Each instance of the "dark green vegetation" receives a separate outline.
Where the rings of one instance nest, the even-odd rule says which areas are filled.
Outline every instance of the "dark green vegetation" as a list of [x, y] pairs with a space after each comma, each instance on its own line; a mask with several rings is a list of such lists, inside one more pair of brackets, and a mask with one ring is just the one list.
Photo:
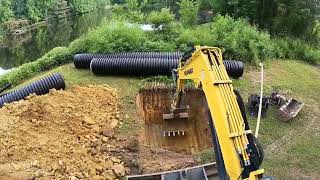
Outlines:
[[69, 9], [70, 10], [75, 13], [84, 13], [105, 5], [110, 2], [107, 0], [49, 0], [40, 0], [42, 1], [36, 0], [0, 0], [0, 24], [7, 21], [14, 20], [25, 19], [30, 20], [33, 22], [37, 22], [49, 17], [57, 15], [60, 11], [64, 13], [69, 13]]
[[[63, 53], [53, 51], [36, 61], [17, 68], [10, 73], [0, 78], [0, 85], [9, 82], [17, 84], [43, 70], [49, 69], [57, 65], [72, 61], [72, 55], [85, 52], [102, 53], [137, 51], [174, 51], [178, 50], [183, 51], [187, 50], [195, 44], [199, 44], [222, 47], [224, 50], [224, 57], [228, 59], [234, 59], [241, 60], [248, 63], [257, 64], [257, 62], [277, 58], [301, 59], [311, 63], [318, 64], [320, 60], [320, 51], [309, 45], [301, 40], [296, 40], [272, 38], [268, 33], [259, 31], [256, 27], [251, 26], [246, 20], [242, 19], [235, 20], [228, 16], [216, 16], [212, 22], [192, 27], [183, 25], [179, 22], [174, 20], [174, 16], [169, 9], [162, 9], [158, 15], [162, 16], [155, 16], [153, 12], [147, 14], [140, 13], [140, 4], [133, 4], [130, 11], [124, 11], [130, 14], [142, 14], [138, 16], [146, 19], [156, 28], [155, 31], [143, 31], [138, 25], [132, 24], [130, 25], [122, 21], [106, 21], [102, 26], [95, 29], [73, 42], [69, 47], [63, 48]], [[129, 20], [125, 15], [124, 20]], [[44, 59], [47, 63], [43, 63]]]
[[297, 0], [252, 0], [248, 1], [240, 0], [208, 0], [212, 5], [215, 11], [220, 13], [223, 15], [228, 14], [235, 18], [245, 18], [249, 20], [252, 24], [256, 24], [259, 28], [268, 30], [271, 34], [275, 35], [279, 35], [292, 36], [304, 38], [311, 38], [314, 34], [313, 35], [314, 28], [320, 28], [316, 26], [319, 19], [319, 7], [320, 1], [316, 0], [307, 0], [303, 1]]

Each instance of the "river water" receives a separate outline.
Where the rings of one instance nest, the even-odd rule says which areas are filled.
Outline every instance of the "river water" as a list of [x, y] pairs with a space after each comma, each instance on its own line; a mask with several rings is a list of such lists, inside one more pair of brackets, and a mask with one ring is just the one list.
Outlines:
[[48, 21], [45, 25], [23, 35], [6, 37], [5, 38], [4, 42], [0, 43], [0, 74], [4, 73], [8, 70], [21, 65], [25, 63], [33, 61], [37, 59], [54, 48], [58, 46], [67, 46], [71, 42], [87, 32], [91, 28], [93, 28], [101, 24], [104, 18], [111, 16], [111, 10], [104, 9], [100, 9], [86, 14], [59, 19], [55, 19]]

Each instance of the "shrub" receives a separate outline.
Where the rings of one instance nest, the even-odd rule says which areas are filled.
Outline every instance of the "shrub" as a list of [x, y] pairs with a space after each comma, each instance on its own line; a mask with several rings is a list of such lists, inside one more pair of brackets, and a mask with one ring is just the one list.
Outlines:
[[160, 12], [156, 11], [153, 11], [148, 15], [147, 20], [148, 23], [152, 24], [153, 28], [157, 29], [164, 30], [168, 29], [170, 26], [175, 20], [174, 14], [172, 14], [168, 8], [162, 8]]
[[280, 52], [279, 57], [279, 58], [296, 59], [300, 59], [313, 64], [319, 64], [320, 62], [320, 50], [309, 44], [308, 43], [301, 40], [293, 39], [285, 38], [287, 39], [282, 38], [280, 39], [276, 39], [274, 40], [275, 44], [275, 46], [278, 50], [276, 51]]
[[180, 8], [179, 10], [180, 18], [181, 23], [185, 26], [192, 26], [196, 25], [197, 21], [198, 14], [200, 3], [200, 1], [196, 0], [197, 1], [191, 0], [182, 0], [179, 2], [177, 2]]
[[148, 39], [145, 32], [139, 27], [134, 25], [131, 25], [119, 22], [112, 23], [107, 23], [103, 25], [97, 29], [93, 32], [88, 34], [86, 38], [86, 44], [87, 46], [86, 51], [92, 52], [109, 53], [115, 52], [138, 51], [143, 49], [143, 45]]
[[35, 75], [35, 74], [52, 68], [66, 63], [71, 61], [72, 57], [69, 51], [66, 47], [57, 47], [52, 50], [48, 53], [44, 55], [44, 56], [33, 62], [27, 63], [22, 65], [17, 68], [14, 69], [10, 72], [0, 77], [0, 86], [2, 86], [7, 83], [12, 83], [10, 84], [16, 85], [20, 83], [26, 79], [30, 78]]
[[146, 0], [140, 3], [136, 0], [126, 0], [126, 4], [124, 5], [114, 5], [112, 12], [113, 12], [114, 16], [115, 19], [120, 20], [126, 20], [132, 22], [141, 23], [144, 21], [145, 17], [143, 12], [142, 11], [142, 7], [143, 9], [146, 3]]
[[155, 41], [162, 40], [170, 42], [172, 44], [179, 35], [181, 32], [181, 24], [177, 23], [175, 20], [174, 14], [172, 14], [168, 8], [162, 8], [161, 11], [154, 11], [149, 14], [147, 18], [147, 22], [153, 26], [154, 30], [154, 31], [150, 33], [151, 36]]
[[235, 20], [228, 16], [222, 16], [218, 15], [213, 22], [208, 24], [202, 25], [192, 29], [187, 29], [183, 31], [177, 41], [180, 46], [190, 46], [196, 44], [214, 46], [224, 48], [225, 54], [224, 53], [225, 58], [231, 59], [235, 59], [256, 64], [259, 60], [263, 61], [268, 58], [272, 58], [275, 57], [275, 52], [274, 46], [269, 34], [263, 32], [259, 32], [256, 28], [251, 26], [247, 21], [243, 19]]
[[88, 12], [93, 9], [97, 6], [97, 1], [95, 0], [85, 0], [87, 1], [79, 0], [70, 0], [69, 2], [71, 7], [73, 11], [80, 13], [84, 13]]
[[82, 52], [105, 53], [121, 52], [140, 51], [174, 51], [175, 47], [174, 43], [167, 42], [159, 39], [153, 38], [147, 33], [142, 30], [139, 26], [128, 24], [121, 22], [115, 22], [111, 23], [106, 23], [100, 27], [88, 34], [70, 44], [69, 49], [73, 54]]

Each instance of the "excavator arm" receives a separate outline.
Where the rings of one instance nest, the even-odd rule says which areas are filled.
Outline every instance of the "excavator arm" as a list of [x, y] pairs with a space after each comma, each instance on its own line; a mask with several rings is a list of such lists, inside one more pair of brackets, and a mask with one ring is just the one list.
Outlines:
[[239, 104], [230, 79], [228, 75], [222, 59], [222, 53], [220, 49], [215, 47], [197, 46], [194, 49], [183, 57], [178, 68], [176, 69], [177, 87], [174, 102], [172, 106], [172, 112], [174, 113], [176, 109], [183, 109], [181, 103], [181, 98], [186, 80], [192, 80], [196, 87], [201, 87], [204, 91], [210, 113], [210, 119], [216, 139], [215, 148], [219, 148], [219, 152], [221, 156], [219, 163], [221, 167], [219, 171], [225, 171], [225, 177], [221, 176], [219, 178], [232, 180], [241, 179], [260, 179], [265, 171], [258, 167], [262, 164], [256, 157], [260, 155], [256, 145], [256, 141], [244, 119], [243, 114], [239, 108]]

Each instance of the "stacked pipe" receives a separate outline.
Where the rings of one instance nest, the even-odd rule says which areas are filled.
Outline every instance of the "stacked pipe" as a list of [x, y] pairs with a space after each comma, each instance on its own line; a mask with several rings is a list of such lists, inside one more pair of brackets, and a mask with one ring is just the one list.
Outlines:
[[[171, 75], [173, 69], [177, 68], [179, 64], [179, 59], [169, 59], [147, 58], [96, 58], [91, 61], [90, 69], [93, 73], [97, 75]], [[242, 76], [244, 67], [242, 62], [238, 61], [226, 60], [224, 62], [228, 75], [234, 78], [238, 78]]]
[[50, 88], [51, 89], [55, 89], [59, 90], [65, 88], [65, 84], [64, 79], [62, 75], [58, 73], [55, 73], [51, 75], [34, 82], [27, 85], [21, 88], [5, 94], [4, 95], [0, 97], [0, 107], [2, 107], [5, 103], [9, 103], [23, 99], [24, 99], [31, 94], [41, 95], [49, 93]]
[[[171, 71], [177, 68], [179, 64], [179, 60], [184, 55], [179, 52], [167, 52], [163, 53], [159, 52], [134, 52], [132, 53], [126, 53], [104, 54], [78, 54], [74, 56], [74, 63], [77, 68], [90, 68], [93, 73], [99, 75], [171, 75]], [[244, 67], [242, 61], [237, 61], [225, 60], [224, 64], [229, 75], [234, 78], [238, 78], [242, 76]]]
[[74, 56], [74, 63], [75, 67], [79, 69], [84, 68], [88, 69], [92, 60], [92, 59], [97, 58], [149, 58], [168, 59], [179, 59], [183, 54], [179, 52], [134, 52], [130, 53], [124, 53], [104, 54], [78, 54]]
[[170, 75], [172, 70], [178, 66], [178, 59], [171, 59], [151, 58], [94, 58], [91, 63], [90, 68], [93, 73], [97, 75]]

